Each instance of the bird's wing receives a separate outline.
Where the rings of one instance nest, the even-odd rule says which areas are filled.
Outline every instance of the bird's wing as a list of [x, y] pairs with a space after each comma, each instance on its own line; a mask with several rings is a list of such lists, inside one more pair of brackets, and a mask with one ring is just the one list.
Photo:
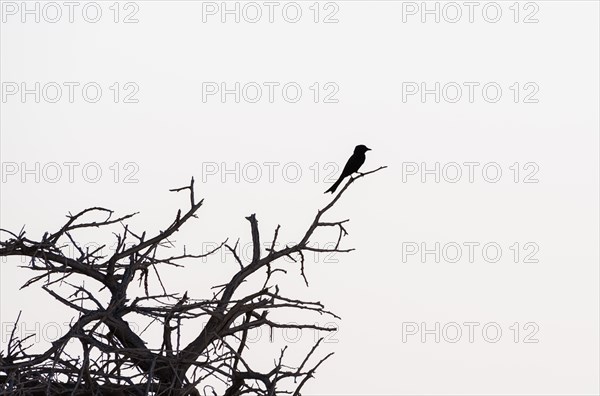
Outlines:
[[350, 175], [356, 171], [353, 169], [355, 166], [356, 159], [354, 155], [353, 154], [348, 160], [341, 174], [340, 178], [342, 178]]

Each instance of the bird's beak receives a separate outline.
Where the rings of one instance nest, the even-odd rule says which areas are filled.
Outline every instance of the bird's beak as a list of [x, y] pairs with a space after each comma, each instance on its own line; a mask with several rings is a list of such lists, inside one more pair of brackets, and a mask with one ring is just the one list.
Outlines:
[[367, 148], [367, 151], [371, 151], [371, 149], [369, 148]]

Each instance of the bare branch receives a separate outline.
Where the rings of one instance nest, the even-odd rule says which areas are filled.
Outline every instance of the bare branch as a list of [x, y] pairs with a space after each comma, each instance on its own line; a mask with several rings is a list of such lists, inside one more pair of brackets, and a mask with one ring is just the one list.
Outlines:
[[[164, 230], [147, 239], [146, 232], [136, 233], [125, 222], [137, 213], [113, 218], [113, 211], [100, 207], [92, 207], [68, 216], [66, 223], [55, 232], [47, 232], [38, 240], [27, 238], [24, 228], [17, 232], [1, 229], [0, 257], [17, 256], [29, 258], [29, 263], [23, 267], [36, 273], [22, 287], [28, 287], [40, 282], [42, 289], [52, 297], [47, 304], [58, 303], [76, 313], [68, 331], [39, 354], [30, 353], [33, 334], [20, 340], [15, 330], [21, 316], [20, 312], [5, 349], [0, 354], [0, 394], [123, 394], [200, 395], [197, 386], [213, 394], [238, 395], [262, 395], [291, 394], [300, 396], [301, 389], [333, 352], [319, 359], [316, 352], [323, 339], [316, 342], [296, 368], [288, 363], [287, 347], [282, 348], [271, 369], [265, 373], [255, 369], [246, 352], [252, 347], [248, 342], [248, 332], [254, 328], [279, 329], [292, 329], [330, 332], [338, 330], [336, 326], [318, 324], [314, 322], [288, 323], [278, 321], [272, 312], [284, 312], [340, 319], [320, 303], [282, 296], [273, 273], [289, 274], [290, 265], [298, 270], [307, 288], [305, 252], [350, 252], [355, 249], [341, 247], [349, 220], [327, 221], [321, 220], [355, 181], [385, 168], [381, 167], [350, 178], [328, 204], [319, 210], [297, 244], [277, 249], [277, 243], [281, 226], [277, 225], [266, 255], [261, 256], [260, 231], [256, 214], [248, 215], [253, 250], [251, 262], [245, 264], [237, 253], [239, 238], [232, 248], [226, 240], [217, 247], [206, 252], [190, 253], [183, 246], [183, 253], [164, 254], [165, 249], [176, 247], [170, 238], [197, 214], [204, 201], [195, 202], [194, 177], [187, 186], [169, 190], [173, 192], [189, 191], [190, 206], [187, 211], [178, 210], [175, 218]], [[213, 287], [208, 298], [192, 296], [202, 290], [190, 290], [190, 295], [171, 292], [162, 271], [166, 268], [175, 270], [184, 266], [184, 260], [195, 260], [212, 255], [224, 247], [229, 250], [238, 266], [227, 283]], [[90, 249], [78, 241], [81, 230], [102, 230], [117, 240], [113, 255], [102, 255], [103, 246]], [[317, 229], [332, 227], [338, 231], [334, 248], [311, 247], [310, 241]], [[148, 340], [149, 329], [157, 329], [162, 335], [162, 340]], [[184, 331], [193, 338], [187, 345], [180, 345]], [[218, 393], [208, 382], [223, 386]], [[72, 254], [67, 253], [66, 246], [73, 246]], [[281, 260], [288, 257], [292, 263]], [[64, 293], [65, 287], [73, 289]]]

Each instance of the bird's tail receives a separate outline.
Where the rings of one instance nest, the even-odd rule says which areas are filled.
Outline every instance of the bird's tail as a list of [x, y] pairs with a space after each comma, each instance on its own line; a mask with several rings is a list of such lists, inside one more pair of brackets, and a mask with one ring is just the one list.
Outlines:
[[343, 178], [339, 178], [325, 193], [327, 193], [331, 192], [333, 194], [340, 184], [342, 182]]

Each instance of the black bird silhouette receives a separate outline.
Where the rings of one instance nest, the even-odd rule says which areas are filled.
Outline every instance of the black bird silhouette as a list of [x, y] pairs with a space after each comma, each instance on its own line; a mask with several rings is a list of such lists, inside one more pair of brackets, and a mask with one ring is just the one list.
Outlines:
[[358, 171], [363, 164], [366, 158], [365, 153], [371, 149], [363, 145], [356, 146], [353, 154], [348, 160], [339, 178], [325, 193], [329, 192], [334, 193], [337, 188], [344, 178]]

